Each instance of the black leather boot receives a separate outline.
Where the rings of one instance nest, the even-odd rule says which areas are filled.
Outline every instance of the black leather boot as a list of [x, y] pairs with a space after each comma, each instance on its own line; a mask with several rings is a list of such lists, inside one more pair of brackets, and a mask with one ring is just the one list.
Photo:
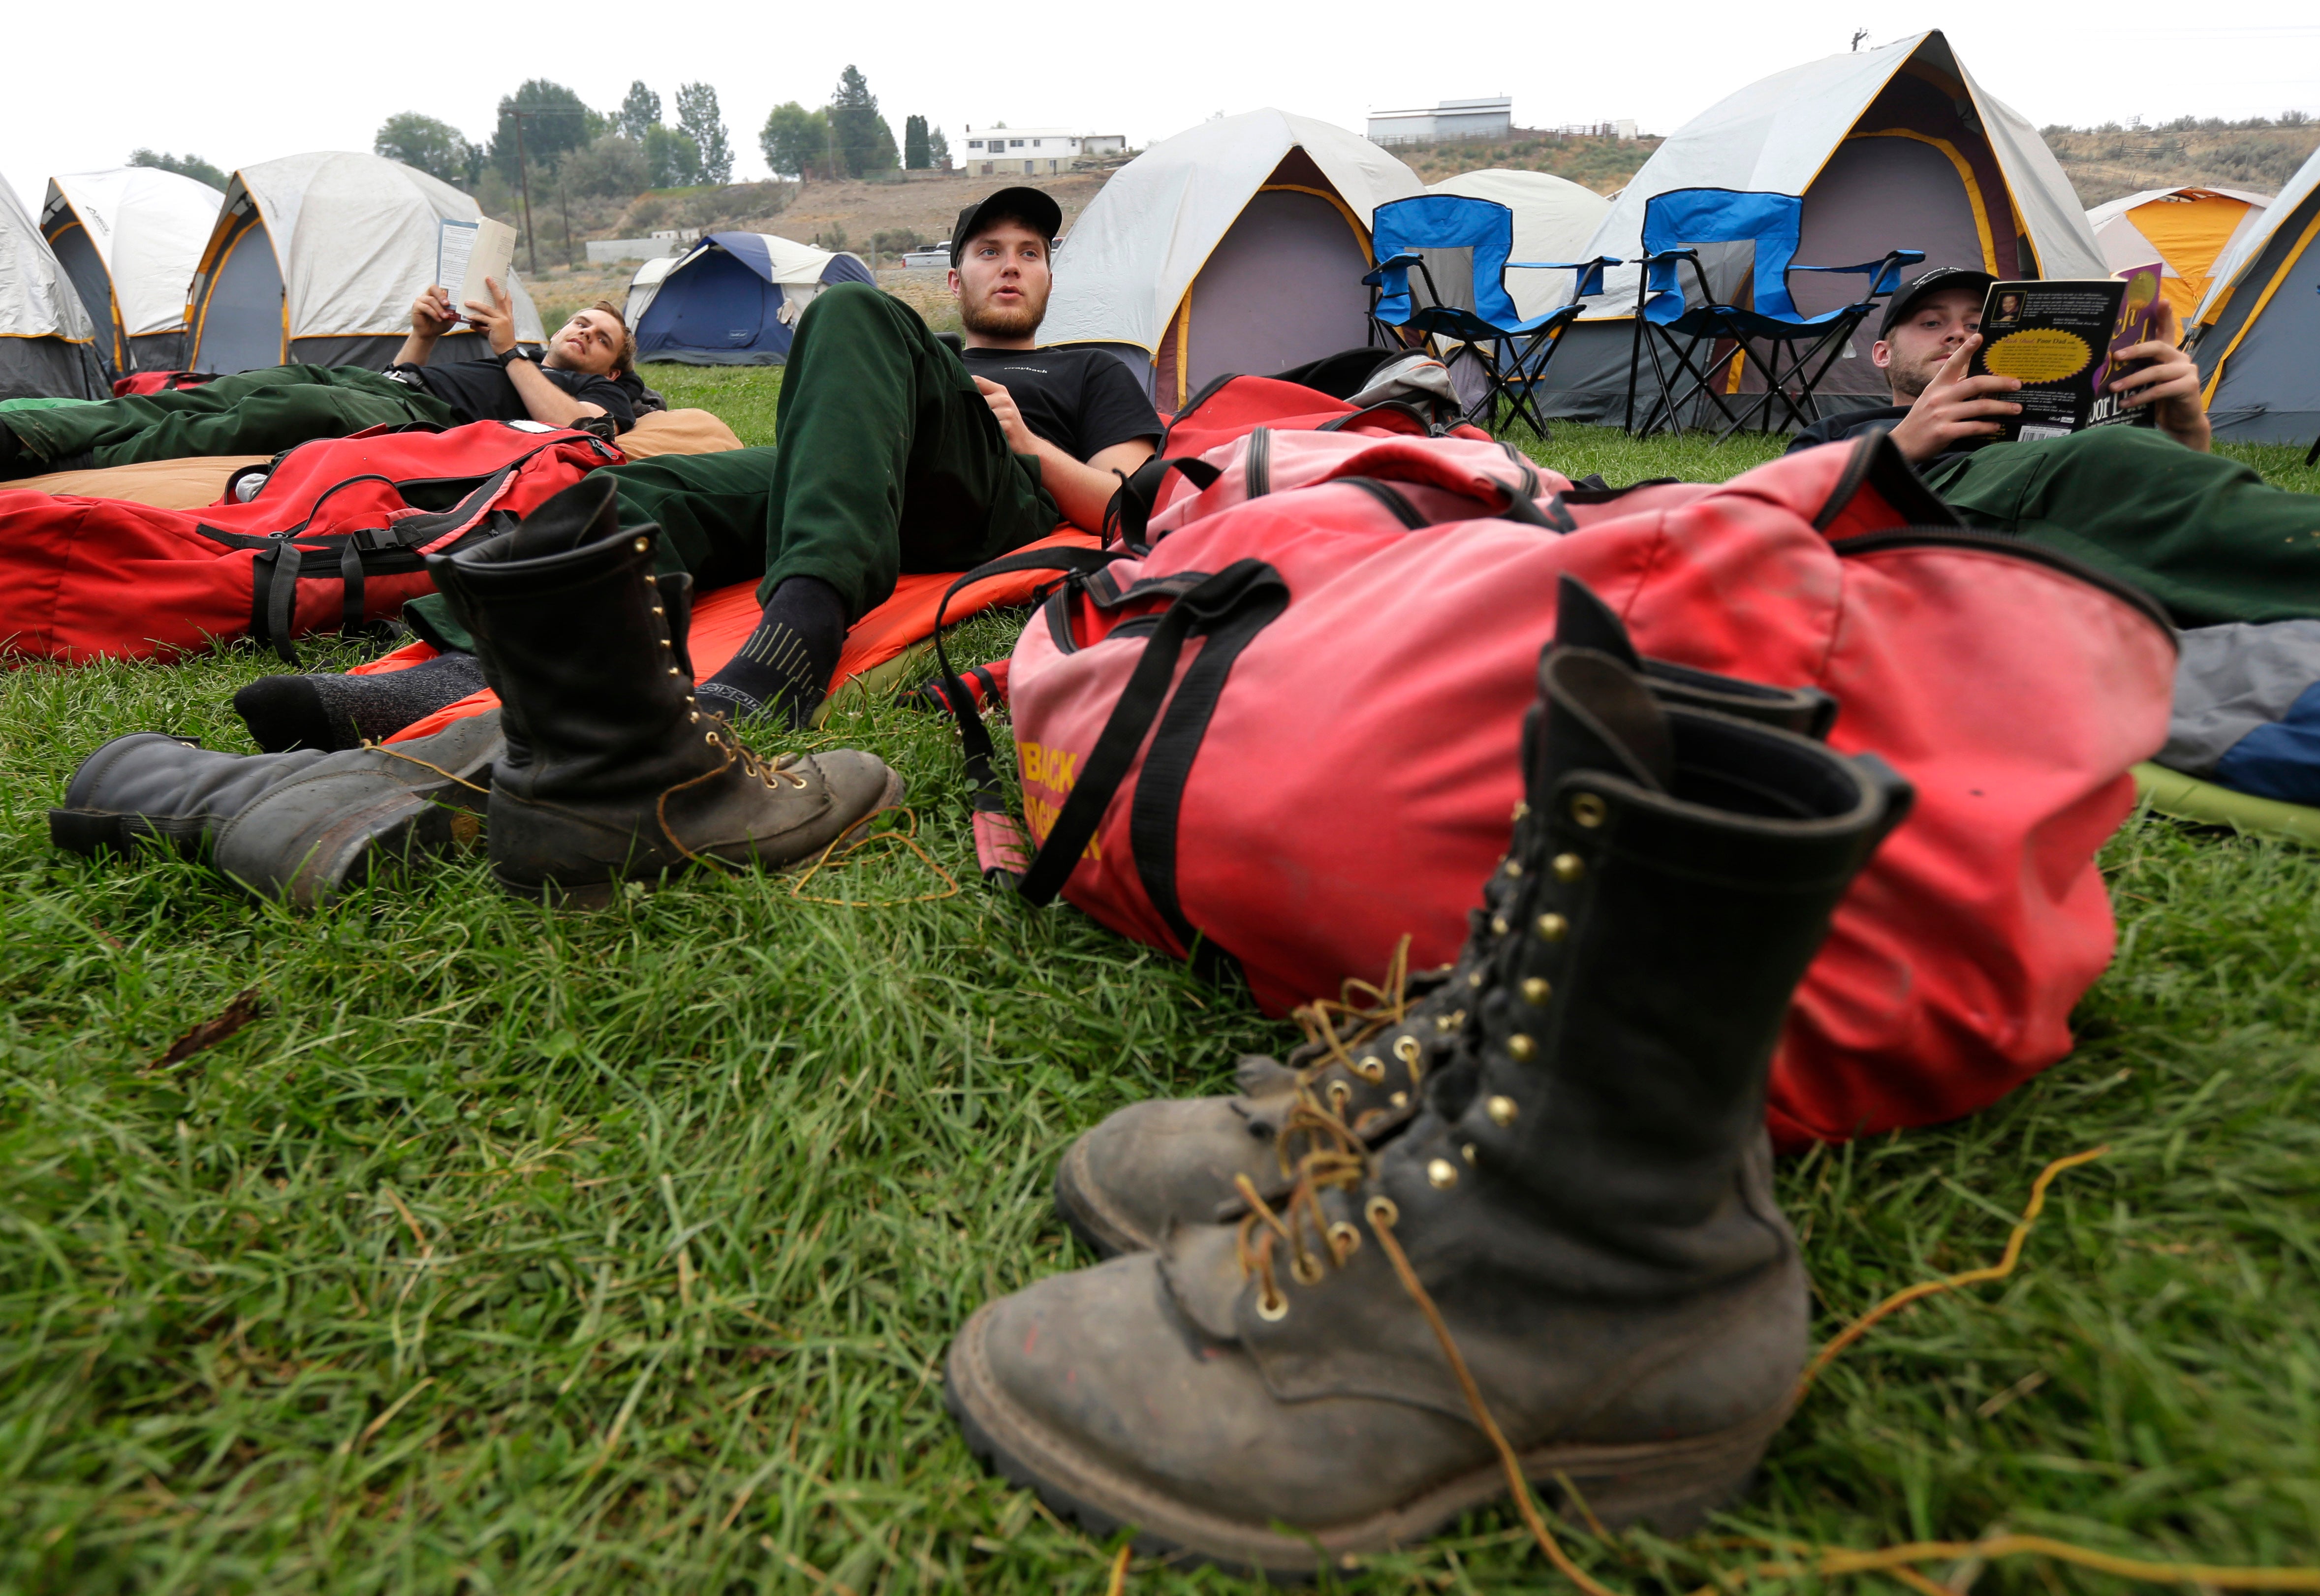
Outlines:
[[[1102, 1256], [1153, 1248], [1171, 1223], [1211, 1223], [1222, 1205], [1236, 1201], [1235, 1179], [1245, 1174], [1264, 1188], [1283, 1184], [1303, 1147], [1284, 1133], [1300, 1092], [1310, 1092], [1370, 1146], [1382, 1145], [1416, 1117], [1423, 1079], [1445, 1059], [1485, 978], [1484, 956], [1504, 929], [1508, 902], [1522, 886], [1519, 865], [1493, 874], [1469, 920], [1469, 939], [1453, 965], [1409, 976], [1397, 969], [1361, 996], [1299, 1011], [1311, 1039], [1283, 1061], [1266, 1056], [1245, 1056], [1236, 1064], [1237, 1092], [1228, 1095], [1146, 1101], [1120, 1109], [1075, 1140], [1058, 1165], [1053, 1189], [1057, 1211], [1073, 1230]], [[1617, 659], [1641, 679], [1661, 703], [1716, 711], [1816, 739], [1825, 737], [1836, 712], [1835, 701], [1815, 689], [1781, 689], [1637, 656], [1618, 616], [1578, 579], [1565, 576], [1560, 585], [1554, 648], [1592, 648]]]
[[499, 712], [491, 710], [422, 739], [340, 751], [306, 750], [246, 756], [209, 749], [165, 733], [137, 733], [108, 742], [86, 759], [69, 782], [63, 806], [49, 812], [51, 841], [70, 852], [129, 852], [139, 838], [151, 838], [190, 857], [207, 852], [214, 868], [254, 893], [305, 908], [317, 907], [381, 864], [437, 855], [477, 835], [493, 760], [503, 750]]
[[974, 1449], [1098, 1533], [1133, 1524], [1144, 1546], [1288, 1576], [1422, 1537], [1505, 1490], [1500, 1460], [1395, 1255], [1440, 1314], [1492, 1419], [1530, 1479], [1568, 1477], [1603, 1521], [1683, 1533], [1740, 1488], [1787, 1412], [1806, 1352], [1807, 1286], [1795, 1238], [1773, 1202], [1763, 1107], [1768, 1066], [1788, 1005], [1840, 895], [1907, 805], [1908, 788], [1888, 767], [1757, 723], [1660, 703], [1625, 663], [1595, 649], [1553, 650], [1525, 736], [1526, 797], [1500, 914], [1476, 961], [1484, 975], [1415, 1122], [1375, 1154], [1309, 1093], [1295, 1112], [1317, 1142], [1279, 1202], [1255, 1201], [1237, 1224], [1175, 1227], [1157, 1249], [1047, 1280], [979, 1310], [950, 1348], [946, 1394]]
[[486, 678], [503, 701], [509, 752], [494, 768], [487, 836], [494, 875], [511, 893], [600, 907], [629, 879], [653, 880], [702, 862], [783, 867], [810, 858], [903, 795], [902, 781], [875, 756], [849, 749], [761, 760], [693, 699], [692, 668], [684, 647], [690, 578], [654, 578], [657, 526], [620, 527], [612, 478], [595, 474], [562, 491], [508, 532], [465, 552], [429, 558], [429, 570], [470, 628]]

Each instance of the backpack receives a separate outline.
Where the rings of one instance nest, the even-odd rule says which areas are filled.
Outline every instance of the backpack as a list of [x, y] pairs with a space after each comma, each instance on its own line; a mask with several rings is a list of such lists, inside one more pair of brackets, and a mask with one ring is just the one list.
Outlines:
[[196, 510], [170, 510], [116, 500], [25, 491], [0, 492], [0, 650], [78, 662], [103, 657], [143, 657], [247, 636], [268, 642], [287, 664], [297, 664], [295, 638], [334, 624], [348, 633], [394, 613], [408, 599], [433, 590], [422, 557], [492, 535], [591, 469], [622, 459], [617, 449], [579, 431], [486, 421], [446, 429], [422, 423], [307, 442], [232, 475], [219, 503]]
[[[1615, 608], [1645, 655], [1780, 686], [1820, 688], [1840, 702], [1832, 745], [1881, 755], [1917, 786], [1917, 807], [1854, 883], [1795, 999], [1772, 1076], [1767, 1120], [1783, 1147], [1947, 1120], [1981, 1107], [2069, 1052], [2071, 1008], [2110, 959], [2115, 925], [2094, 855], [2135, 803], [2129, 768], [2164, 741], [2173, 675], [2174, 636], [2155, 604], [2137, 592], [2035, 545], [1962, 528], [1881, 435], [1785, 457], [1719, 485], [1655, 483], [1623, 492], [1571, 488], [1541, 472], [1545, 497], [1449, 488], [1464, 459], [1416, 481], [1426, 440], [1342, 455], [1339, 467], [1400, 476], [1330, 476], [1233, 503], [1137, 549], [1079, 551], [1020, 637], [1008, 675], [1023, 820], [1009, 815], [982, 722], [961, 708], [985, 874], [1038, 902], [1061, 895], [1117, 931], [1213, 969], [1237, 968], [1261, 1008], [1273, 1014], [1383, 969], [1404, 934], [1416, 968], [1452, 958], [1482, 884], [1509, 843], [1520, 726], [1566, 572]], [[1539, 519], [1506, 519], [1499, 497], [1525, 498]]]

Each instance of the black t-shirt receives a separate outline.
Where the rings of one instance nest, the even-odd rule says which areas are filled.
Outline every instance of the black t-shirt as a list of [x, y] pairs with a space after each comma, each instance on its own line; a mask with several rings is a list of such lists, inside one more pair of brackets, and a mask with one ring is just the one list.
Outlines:
[[[513, 422], [530, 420], [530, 413], [512, 378], [495, 360], [461, 360], [425, 366], [400, 366], [394, 369], [416, 378], [428, 392], [453, 407], [468, 422], [489, 420]], [[626, 432], [635, 424], [636, 411], [630, 394], [616, 381], [603, 376], [542, 367], [543, 375], [576, 401], [598, 405], [614, 421], [618, 431]]]
[[1115, 356], [1096, 349], [1005, 349], [970, 348], [960, 352], [970, 373], [1006, 386], [1029, 431], [1083, 463], [1102, 449], [1137, 439], [1157, 440], [1163, 431], [1155, 408], [1124, 365]]

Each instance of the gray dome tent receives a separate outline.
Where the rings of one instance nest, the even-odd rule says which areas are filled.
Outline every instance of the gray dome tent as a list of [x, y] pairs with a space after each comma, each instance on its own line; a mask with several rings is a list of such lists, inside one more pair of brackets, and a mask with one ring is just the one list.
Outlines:
[[[1633, 262], [1640, 254], [1645, 207], [1652, 197], [1684, 188], [1795, 195], [1804, 200], [1798, 265], [1835, 266], [1877, 260], [1892, 248], [1923, 249], [1926, 267], [1962, 265], [2005, 277], [2100, 277], [2109, 271], [2068, 178], [2031, 123], [1980, 88], [1941, 32], [1933, 30], [1879, 49], [1824, 58], [1763, 78], [1725, 97], [1669, 137], [1620, 193], [1581, 257], [1605, 255]], [[1566, 331], [1540, 395], [1546, 415], [1591, 422], [1618, 417], [1625, 402], [1638, 268], [1613, 268], [1583, 317]], [[1889, 401], [1889, 390], [1867, 356], [1868, 333], [1854, 335], [1854, 358], [1838, 359], [1819, 388], [1822, 413]], [[1797, 308], [1808, 317], [1838, 307], [1862, 279], [1799, 273], [1790, 280]], [[1752, 268], [1745, 246], [1708, 246], [1701, 251], [1713, 287], [1729, 304]]]
[[2320, 150], [2315, 150], [2251, 228], [2237, 234], [2210, 270], [2208, 289], [2196, 313], [2193, 349], [2216, 436], [2236, 441], [2305, 442], [2320, 435]]
[[[410, 167], [370, 154], [323, 151], [284, 158], [237, 170], [198, 264], [190, 294], [191, 367], [227, 374], [286, 363], [385, 368], [408, 332], [411, 301], [434, 278], [440, 221], [476, 222], [483, 213], [470, 196]], [[487, 355], [485, 339], [465, 329], [442, 338], [432, 358], [437, 364]], [[543, 336], [539, 319], [520, 281], [512, 285], [518, 339], [535, 343]]]
[[61, 265], [7, 180], [0, 177], [0, 400], [41, 397], [102, 399], [111, 394], [95, 349], [95, 329]]
[[223, 199], [219, 191], [192, 178], [152, 168], [124, 167], [50, 177], [41, 215], [41, 230], [70, 278], [95, 329], [99, 358], [113, 376], [139, 370], [178, 370], [185, 364], [186, 291]]

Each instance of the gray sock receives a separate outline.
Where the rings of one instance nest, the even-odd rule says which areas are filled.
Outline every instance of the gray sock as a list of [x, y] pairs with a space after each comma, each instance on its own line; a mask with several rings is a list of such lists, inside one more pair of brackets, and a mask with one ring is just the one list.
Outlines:
[[383, 739], [486, 685], [474, 656], [452, 651], [400, 671], [365, 676], [325, 675], [275, 676], [251, 683], [235, 694], [234, 705], [262, 750], [274, 753], [295, 748], [344, 749]]

